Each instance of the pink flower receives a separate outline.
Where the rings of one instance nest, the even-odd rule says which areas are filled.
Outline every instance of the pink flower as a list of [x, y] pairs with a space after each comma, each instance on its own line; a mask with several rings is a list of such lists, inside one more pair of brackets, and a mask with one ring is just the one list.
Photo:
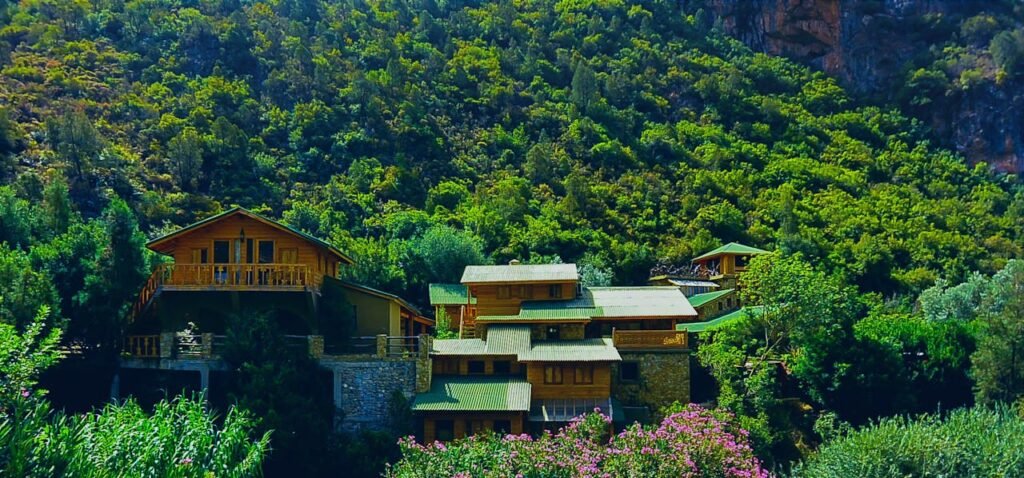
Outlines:
[[23, 388], [21, 390], [21, 395], [23, 398], [27, 398], [30, 396], [30, 392], [27, 389]]

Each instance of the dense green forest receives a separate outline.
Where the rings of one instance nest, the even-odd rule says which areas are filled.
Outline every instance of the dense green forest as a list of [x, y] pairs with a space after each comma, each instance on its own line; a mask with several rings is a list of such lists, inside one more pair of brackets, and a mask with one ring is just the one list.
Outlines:
[[[130, 304], [158, 258], [144, 249], [145, 240], [237, 204], [281, 220], [334, 244], [357, 259], [349, 277], [423, 304], [428, 282], [457, 280], [465, 263], [575, 261], [589, 284], [644, 284], [652, 267], [679, 264], [722, 243], [737, 241], [777, 251], [755, 263], [745, 293], [770, 312], [704, 336], [698, 359], [716, 380], [721, 421], [738, 424], [753, 453], [770, 468], [784, 470], [822, 443], [835, 443], [832, 453], [802, 470], [823, 469], [893, 426], [914, 434], [917, 426], [888, 421], [857, 436], [847, 430], [880, 417], [1017, 401], [1024, 393], [1024, 345], [1015, 340], [1024, 330], [1024, 225], [1024, 187], [1017, 176], [997, 174], [939, 146], [933, 130], [906, 112], [847, 94], [834, 79], [781, 58], [758, 54], [723, 34], [711, 15], [667, 1], [501, 0], [488, 2], [249, 0], [25, 0], [0, 6], [0, 316], [10, 338], [35, 329], [57, 330], [86, 357], [0, 369], [0, 385], [31, 369], [62, 408], [86, 410], [108, 397], [107, 381], [95, 380], [92, 388], [61, 390], [62, 377], [112, 374]], [[280, 445], [271, 434], [268, 475], [299, 462], [310, 477], [361, 461], [369, 470], [397, 452], [392, 437], [337, 437], [325, 427], [319, 403], [294, 391], [323, 384], [288, 371], [302, 370], [305, 357], [287, 357], [254, 345], [275, 335], [256, 320], [236, 349], [240, 369], [251, 363], [235, 401], [267, 420], [256, 425], [240, 419], [231, 447], [262, 456], [267, 429], [287, 427]], [[133, 405], [75, 418], [78, 428], [119, 415], [156, 428], [175, 413], [188, 413], [209, 432], [201, 404], [164, 404], [149, 423]], [[993, 69], [1017, 75], [1013, 32], [988, 35], [1007, 44]], [[34, 396], [35, 381], [0, 398], [0, 419]], [[908, 86], [918, 107], [948, 84], [932, 90]], [[1012, 420], [1013, 412], [1001, 409], [975, 419]], [[0, 444], [16, 436], [0, 425]], [[95, 444], [75, 442], [85, 456]], [[178, 458], [154, 450], [161, 463]], [[746, 356], [763, 359], [744, 370]], [[785, 363], [787, 378], [771, 364]]]

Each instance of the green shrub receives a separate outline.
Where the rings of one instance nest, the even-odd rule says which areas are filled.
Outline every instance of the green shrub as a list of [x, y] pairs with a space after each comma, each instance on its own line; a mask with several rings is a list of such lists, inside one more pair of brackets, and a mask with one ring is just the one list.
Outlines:
[[929, 415], [916, 419], [902, 417], [886, 419], [828, 442], [814, 455], [795, 467], [791, 476], [795, 478], [833, 478], [861, 477], [884, 478], [925, 477], [1001, 477], [1024, 476], [1024, 420], [1007, 408], [993, 409], [977, 408], [956, 410], [947, 416]]

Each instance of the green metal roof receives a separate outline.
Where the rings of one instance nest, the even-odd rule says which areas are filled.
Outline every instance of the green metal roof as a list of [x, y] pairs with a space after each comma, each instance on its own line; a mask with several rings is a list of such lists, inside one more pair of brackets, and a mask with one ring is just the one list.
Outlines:
[[637, 286], [635, 287], [591, 287], [583, 289], [583, 296], [589, 296], [593, 303], [601, 312], [593, 318], [663, 317], [697, 316], [696, 312], [679, 288], [670, 286]]
[[167, 240], [183, 233], [193, 230], [231, 215], [236, 214], [242, 214], [261, 221], [266, 222], [289, 232], [318, 245], [337, 255], [343, 260], [350, 264], [354, 264], [354, 260], [329, 243], [304, 232], [282, 223], [278, 222], [239, 206], [235, 206], [221, 213], [211, 216], [169, 233], [153, 239], [147, 242], [147, 247], [151, 247], [156, 244]]
[[701, 307], [703, 305], [733, 292], [735, 289], [723, 289], [725, 290], [696, 294], [689, 297], [690, 304], [695, 308]]
[[466, 267], [460, 282], [464, 284], [526, 282], [567, 282], [579, 280], [576, 264], [519, 264], [517, 265], [472, 265]]
[[672, 286], [638, 286], [634, 287], [595, 287], [583, 288], [579, 296], [568, 300], [523, 301], [518, 315], [481, 316], [476, 320], [488, 322], [588, 321], [592, 319], [611, 318], [650, 317], [696, 317], [697, 313], [680, 289]]
[[486, 344], [482, 339], [473, 338], [471, 339], [434, 339], [431, 354], [438, 356], [482, 355], [487, 355]]
[[466, 286], [461, 284], [447, 284], [431, 283], [429, 286], [429, 297], [431, 305], [454, 305], [477, 304], [477, 298], [468, 299], [468, 290]]
[[763, 306], [747, 306], [705, 322], [682, 323], [676, 325], [676, 330], [681, 331], [686, 331], [690, 333], [697, 333], [713, 329], [719, 326], [750, 314], [760, 314], [763, 310]]
[[609, 337], [598, 339], [566, 340], [536, 342], [529, 351], [519, 354], [518, 361], [525, 362], [600, 362], [621, 361], [621, 357]]
[[486, 352], [490, 354], [513, 355], [517, 355], [523, 352], [528, 351], [531, 347], [531, 329], [529, 325], [518, 325], [496, 324], [488, 327], [486, 333]]
[[506, 377], [454, 377], [434, 376], [429, 392], [417, 394], [411, 409], [418, 412], [431, 411], [530, 411], [531, 384], [520, 378]]
[[693, 259], [694, 262], [703, 259], [710, 258], [726, 254], [751, 255], [763, 254], [768, 252], [768, 251], [754, 247], [748, 246], [734, 242], [731, 242], [699, 256]]

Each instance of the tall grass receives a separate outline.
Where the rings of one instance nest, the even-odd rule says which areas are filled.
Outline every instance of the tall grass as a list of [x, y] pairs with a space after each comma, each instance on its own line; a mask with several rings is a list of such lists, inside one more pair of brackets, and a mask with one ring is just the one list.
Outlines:
[[796, 478], [837, 478], [860, 477], [884, 478], [977, 477], [1024, 477], [1024, 420], [1010, 408], [989, 409], [977, 407], [969, 409], [959, 409], [945, 416], [930, 415], [914, 419], [903, 417], [886, 419], [828, 442], [814, 455], [794, 468], [791, 477]]

